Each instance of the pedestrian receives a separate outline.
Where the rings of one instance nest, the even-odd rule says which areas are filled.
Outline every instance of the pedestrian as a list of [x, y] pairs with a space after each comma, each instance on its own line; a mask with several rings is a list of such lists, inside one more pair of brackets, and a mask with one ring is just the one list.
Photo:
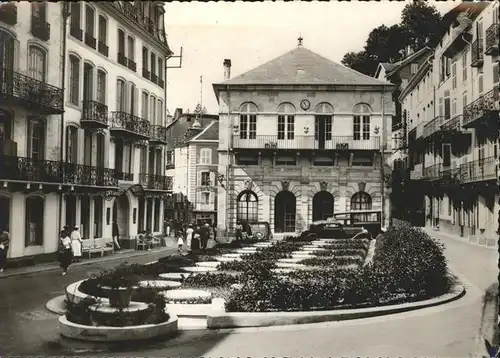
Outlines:
[[171, 230], [171, 226], [170, 222], [167, 222], [166, 231], [166, 236], [169, 237], [170, 237]]
[[82, 247], [83, 241], [76, 225], [70, 235], [71, 243], [74, 261], [76, 262], [80, 262], [82, 257]]
[[72, 241], [65, 230], [61, 230], [60, 235], [58, 253], [58, 259], [60, 263], [60, 266], [63, 270], [62, 274], [63, 276], [67, 274], [68, 268], [71, 263], [72, 259]]
[[200, 238], [201, 240], [200, 233], [200, 227], [196, 225], [196, 229], [194, 231], [192, 243], [192, 251], [199, 251], [200, 249]]
[[236, 240], [240, 240], [242, 239], [242, 235], [243, 229], [242, 225], [240, 221], [238, 221], [236, 225], [235, 232], [235, 234]]
[[179, 235], [178, 238], [178, 250], [179, 254], [182, 254], [184, 242], [183, 236], [181, 235]]
[[189, 225], [186, 231], [186, 238], [187, 250], [190, 251], [191, 251], [191, 248], [194, 231], [192, 224], [189, 224]]
[[214, 241], [217, 242], [217, 229], [216, 222], [215, 224], [214, 222], [212, 227], [213, 233]]
[[208, 242], [210, 235], [209, 228], [209, 224], [207, 223], [205, 223], [200, 230], [201, 248], [202, 251], [205, 251], [207, 247]]
[[119, 228], [117, 223], [115, 222], [113, 222], [112, 229], [112, 233], [113, 243], [116, 251], [122, 250], [121, 249], [118, 239], [119, 239]]
[[6, 229], [1, 229], [0, 232], [0, 272], [3, 272], [7, 262], [7, 254], [10, 242], [10, 235], [7, 231]]

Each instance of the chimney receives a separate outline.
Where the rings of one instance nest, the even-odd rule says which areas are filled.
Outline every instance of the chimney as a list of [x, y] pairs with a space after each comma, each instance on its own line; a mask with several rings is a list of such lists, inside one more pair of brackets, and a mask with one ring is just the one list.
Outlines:
[[183, 113], [183, 112], [182, 108], [176, 108], [174, 114], [174, 118], [175, 120], [181, 117]]
[[230, 78], [231, 60], [229, 59], [224, 59], [223, 66], [224, 64], [224, 80], [229, 80]]

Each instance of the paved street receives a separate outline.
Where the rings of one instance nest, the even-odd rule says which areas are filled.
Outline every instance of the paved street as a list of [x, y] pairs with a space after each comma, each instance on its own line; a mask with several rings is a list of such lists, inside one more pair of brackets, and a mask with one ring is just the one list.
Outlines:
[[[443, 237], [449, 262], [459, 274], [467, 287], [466, 297], [449, 304], [413, 312], [361, 320], [271, 328], [189, 332], [182, 333], [175, 339], [135, 351], [121, 347], [113, 348], [113, 352], [103, 351], [101, 355], [179, 356], [371, 356], [420, 356], [465, 357], [474, 351], [480, 322], [481, 306], [481, 293], [496, 280], [496, 264], [497, 254], [495, 250], [472, 245], [455, 239]], [[56, 354], [61, 353], [53, 342], [58, 340], [55, 316], [45, 312], [44, 305], [47, 300], [62, 293], [64, 286], [97, 271], [101, 265], [76, 268], [64, 278], [53, 272], [0, 280], [0, 306], [8, 308], [0, 324], [1, 355]], [[132, 260], [136, 262], [149, 262], [157, 254]], [[75, 343], [73, 348], [90, 348]], [[103, 265], [107, 267], [115, 265], [117, 261]]]

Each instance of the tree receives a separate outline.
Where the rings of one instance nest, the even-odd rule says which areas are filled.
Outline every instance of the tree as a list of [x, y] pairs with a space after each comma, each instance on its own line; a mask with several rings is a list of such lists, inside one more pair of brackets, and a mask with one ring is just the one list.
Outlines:
[[397, 24], [390, 27], [383, 25], [376, 28], [371, 31], [366, 42], [365, 49], [366, 52], [375, 56], [379, 62], [396, 62], [402, 58], [402, 52], [401, 50], [405, 48], [409, 41], [409, 35], [405, 28]]
[[416, 1], [406, 5], [403, 10], [401, 16], [401, 26], [406, 30], [409, 35], [409, 44], [413, 51], [417, 51], [424, 47], [435, 35], [439, 33], [440, 28], [441, 16], [435, 7], [430, 5], [423, 1]]
[[344, 55], [343, 60], [342, 58], [341, 63], [350, 68], [357, 71], [370, 76], [374, 75], [378, 65], [378, 61], [376, 57], [372, 55], [365, 51], [359, 52], [350, 52]]

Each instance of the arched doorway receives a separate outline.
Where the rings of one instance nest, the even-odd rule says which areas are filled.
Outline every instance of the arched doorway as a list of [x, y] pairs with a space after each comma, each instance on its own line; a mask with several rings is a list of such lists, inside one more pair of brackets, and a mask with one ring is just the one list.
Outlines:
[[[368, 193], [360, 191], [354, 194], [351, 198], [351, 211], [364, 210], [372, 210], [372, 198]], [[366, 221], [370, 218], [370, 214], [356, 214], [352, 216], [354, 221], [362, 221], [360, 222]]]
[[258, 221], [258, 197], [253, 191], [249, 190], [245, 190], [239, 194], [237, 198], [237, 220], [239, 221], [254, 222]]
[[332, 194], [326, 191], [320, 191], [314, 195], [313, 200], [313, 209], [312, 211], [313, 221], [324, 220], [333, 216], [334, 206], [334, 199]]
[[280, 191], [275, 198], [274, 228], [276, 233], [295, 232], [296, 220], [296, 197], [292, 192], [288, 191]]
[[117, 223], [119, 231], [120, 239], [129, 239], [129, 225], [130, 209], [129, 200], [125, 192], [116, 199], [113, 206], [113, 223]]

